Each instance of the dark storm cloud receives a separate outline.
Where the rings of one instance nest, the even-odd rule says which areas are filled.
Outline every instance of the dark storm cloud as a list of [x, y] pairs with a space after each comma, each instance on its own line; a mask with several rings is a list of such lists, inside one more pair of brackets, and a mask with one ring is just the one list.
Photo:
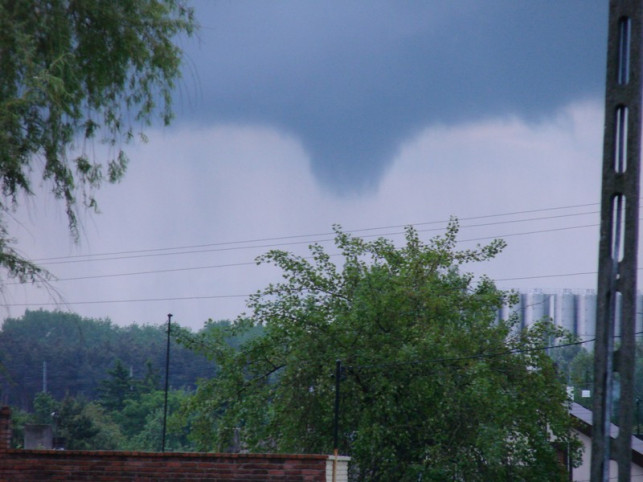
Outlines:
[[181, 118], [209, 122], [256, 123], [274, 126], [298, 138], [310, 154], [315, 175], [327, 188], [346, 194], [376, 186], [401, 142], [431, 123], [453, 123], [509, 113], [533, 121], [572, 101], [603, 95], [607, 2], [595, 0], [537, 1], [502, 0], [409, 2], [403, 1], [291, 1], [205, 1], [196, 3], [197, 17], [202, 26], [198, 45], [188, 47], [188, 56], [195, 73], [185, 72], [185, 84], [189, 87], [195, 79], [199, 86], [191, 101], [178, 106]]

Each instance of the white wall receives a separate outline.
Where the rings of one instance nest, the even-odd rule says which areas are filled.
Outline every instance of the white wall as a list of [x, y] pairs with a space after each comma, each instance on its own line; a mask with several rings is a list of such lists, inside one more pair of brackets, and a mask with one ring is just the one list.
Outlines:
[[[573, 482], [590, 482], [591, 458], [591, 439], [587, 436], [581, 433], [577, 433], [584, 446], [584, 450], [582, 459], [582, 463], [579, 467], [574, 469], [572, 475]], [[632, 462], [631, 469], [631, 480], [643, 480], [643, 467], [637, 465]], [[610, 470], [609, 475], [610, 479], [616, 480], [618, 472], [616, 461], [610, 460]]]

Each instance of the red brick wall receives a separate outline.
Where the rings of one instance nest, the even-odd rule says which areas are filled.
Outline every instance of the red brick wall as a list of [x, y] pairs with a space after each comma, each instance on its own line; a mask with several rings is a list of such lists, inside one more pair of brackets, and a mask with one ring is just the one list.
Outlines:
[[157, 453], [30, 450], [6, 450], [0, 453], [0, 481], [37, 481], [60, 480], [87, 481], [134, 481], [181, 480], [198, 481], [299, 481], [322, 482], [326, 480], [326, 455], [231, 454]]
[[8, 449], [10, 447], [11, 439], [11, 412], [10, 408], [5, 406], [5, 407], [0, 408], [0, 451]]
[[178, 453], [117, 452], [113, 451], [68, 451], [8, 449], [11, 435], [10, 422], [10, 410], [4, 406], [0, 411], [0, 481], [48, 481], [52, 480], [85, 481], [132, 481], [147, 482], [164, 480], [181, 481], [272, 481], [302, 481], [319, 482], [326, 481], [327, 455], [242, 454]]

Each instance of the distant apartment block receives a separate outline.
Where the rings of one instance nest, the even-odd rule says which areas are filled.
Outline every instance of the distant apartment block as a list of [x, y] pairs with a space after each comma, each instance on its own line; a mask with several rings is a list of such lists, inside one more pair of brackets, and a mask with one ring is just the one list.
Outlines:
[[[520, 293], [518, 304], [511, 307], [505, 306], [499, 310], [499, 317], [503, 320], [516, 313], [520, 328], [528, 327], [533, 323], [545, 317], [551, 318], [556, 325], [560, 326], [575, 335], [582, 341], [595, 339], [596, 305], [596, 292], [592, 290], [577, 291], [573, 290], [550, 291], [540, 290], [533, 290], [525, 293]], [[643, 331], [643, 294], [639, 293], [637, 298], [636, 333]], [[616, 336], [620, 336], [619, 329], [620, 324], [617, 316], [616, 331]], [[591, 349], [592, 344], [586, 346]]]

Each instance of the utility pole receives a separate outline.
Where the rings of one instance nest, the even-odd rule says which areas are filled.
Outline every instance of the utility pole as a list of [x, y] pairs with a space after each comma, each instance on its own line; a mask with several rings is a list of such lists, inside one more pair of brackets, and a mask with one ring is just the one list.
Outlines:
[[165, 452], [166, 433], [166, 429], [168, 406], [168, 399], [169, 377], [170, 353], [170, 345], [171, 323], [172, 314], [168, 314], [167, 329], [167, 336], [166, 359], [165, 379], [164, 398], [164, 411], [162, 433], [162, 446], [161, 451]]
[[340, 410], [340, 392], [342, 368], [341, 360], [336, 360], [335, 379], [335, 395], [334, 412], [333, 435], [333, 443], [334, 447], [333, 454], [332, 477], [332, 482], [336, 482], [337, 474], [337, 464], [339, 449], [338, 447], [339, 443], [338, 431]]
[[[633, 385], [634, 373], [636, 301], [641, 133], [641, 84], [642, 0], [610, 0], [605, 101], [605, 120], [603, 152], [602, 188], [594, 378], [594, 389], [591, 482], [605, 482], [609, 480], [609, 461], [614, 458], [618, 464], [618, 482], [630, 482], [631, 464], [631, 442], [633, 418]], [[611, 443], [610, 428], [614, 390], [616, 379], [620, 390], [618, 417], [619, 432], [615, 444]], [[615, 347], [616, 323], [620, 323], [620, 347]]]

